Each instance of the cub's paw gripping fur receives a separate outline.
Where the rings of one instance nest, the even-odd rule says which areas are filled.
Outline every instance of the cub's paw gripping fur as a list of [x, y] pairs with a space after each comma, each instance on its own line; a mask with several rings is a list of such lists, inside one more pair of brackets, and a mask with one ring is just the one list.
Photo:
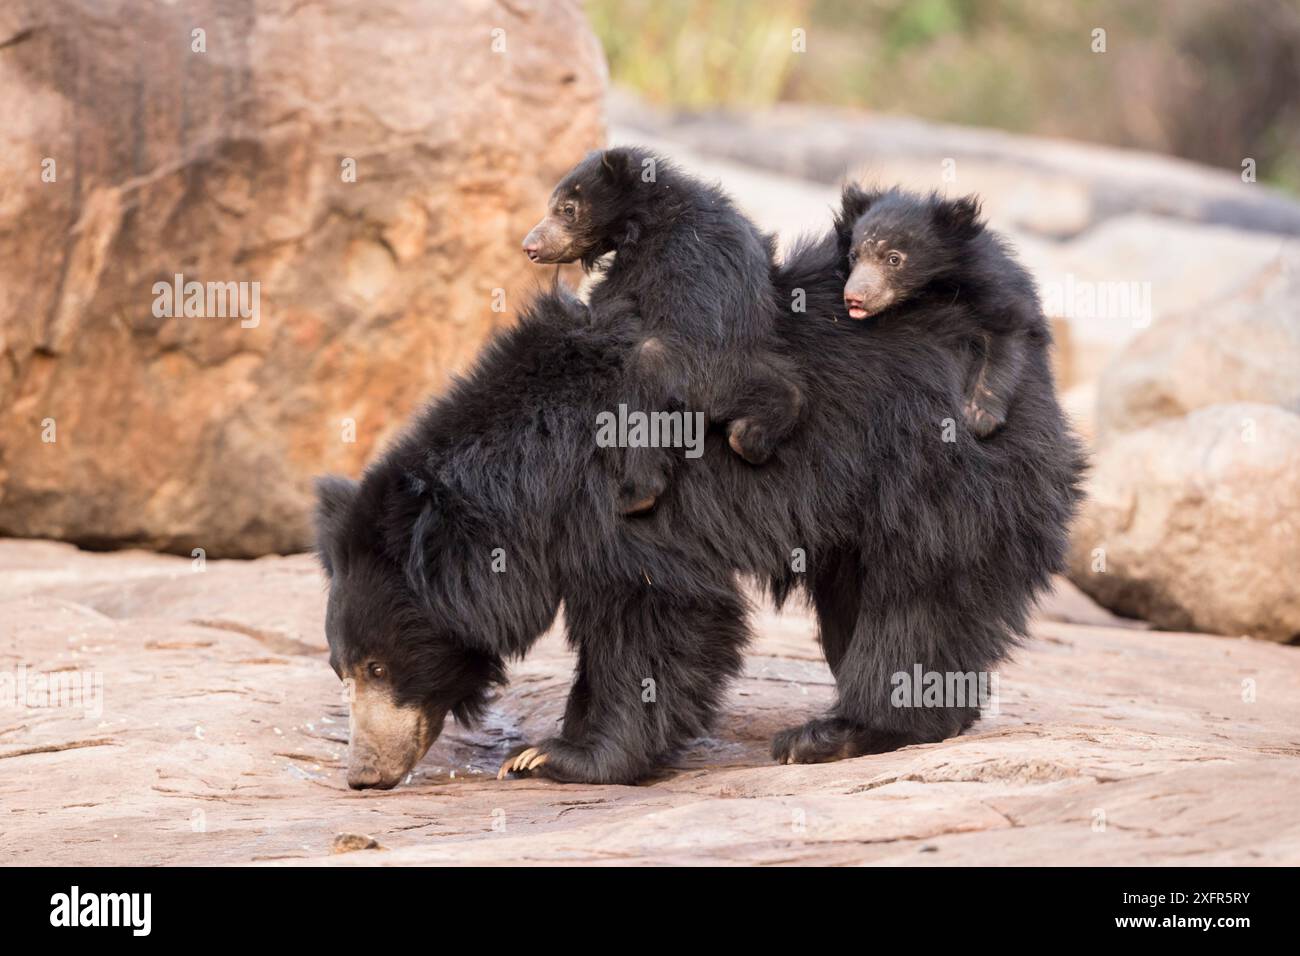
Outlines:
[[975, 400], [966, 404], [963, 410], [963, 417], [966, 425], [978, 438], [985, 438], [991, 436], [1005, 423], [1005, 417], [980, 405]]
[[742, 418], [733, 422], [728, 429], [728, 439], [731, 449], [744, 460], [754, 465], [761, 465], [770, 459], [776, 444], [766, 429], [751, 418]]

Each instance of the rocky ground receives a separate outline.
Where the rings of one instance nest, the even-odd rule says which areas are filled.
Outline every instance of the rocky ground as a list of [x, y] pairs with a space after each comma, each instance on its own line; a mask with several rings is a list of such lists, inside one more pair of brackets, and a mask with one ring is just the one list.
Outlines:
[[[757, 639], [714, 738], [700, 741], [658, 779], [639, 787], [591, 787], [493, 779], [500, 758], [516, 742], [544, 735], [560, 716], [572, 662], [557, 632], [547, 636], [513, 677], [479, 730], [450, 726], [406, 784], [391, 792], [350, 792], [343, 779], [348, 717], [322, 643], [323, 581], [309, 556], [205, 563], [136, 552], [96, 555], [53, 543], [0, 541], [0, 858], [15, 864], [440, 863], [736, 863], [1275, 864], [1300, 862], [1300, 656], [1293, 648], [1244, 639], [1148, 631], [1109, 616], [1063, 580], [1034, 625], [1033, 639], [1001, 673], [999, 711], [956, 740], [822, 766], [775, 766], [765, 752], [774, 731], [814, 714], [831, 698], [831, 682], [806, 613], [756, 610]], [[24, 665], [30, 697], [43, 675], [89, 676], [86, 693], [55, 706], [16, 707], [13, 689]]]

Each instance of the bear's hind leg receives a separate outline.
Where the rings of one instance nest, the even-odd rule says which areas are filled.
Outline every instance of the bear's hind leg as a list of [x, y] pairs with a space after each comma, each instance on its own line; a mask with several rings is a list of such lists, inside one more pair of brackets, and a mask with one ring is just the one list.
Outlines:
[[[772, 755], [780, 763], [824, 762], [895, 750], [908, 745], [937, 742], [960, 734], [977, 720], [991, 683], [988, 668], [1011, 639], [988, 621], [969, 629], [961, 627], [956, 609], [943, 608], [930, 601], [917, 600], [909, 607], [896, 604], [884, 610], [864, 600], [846, 647], [827, 646], [827, 655], [836, 678], [837, 702], [827, 715], [779, 733], [773, 740]], [[814, 589], [823, 634], [843, 635], [844, 620], [827, 620]], [[843, 651], [836, 661], [831, 652]]]

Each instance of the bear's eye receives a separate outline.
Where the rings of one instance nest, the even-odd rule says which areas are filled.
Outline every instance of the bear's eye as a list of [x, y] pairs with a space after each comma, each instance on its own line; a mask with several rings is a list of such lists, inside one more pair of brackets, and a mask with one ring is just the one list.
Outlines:
[[383, 665], [376, 662], [373, 662], [368, 665], [368, 670], [370, 677], [376, 680], [385, 680], [387, 677], [387, 670]]
[[576, 208], [574, 204], [570, 202], [565, 204], [562, 208], [562, 213], [566, 218], [573, 219], [576, 212]]
[[902, 255], [895, 251], [891, 251], [886, 258], [889, 265], [894, 267], [901, 266], [903, 259]]

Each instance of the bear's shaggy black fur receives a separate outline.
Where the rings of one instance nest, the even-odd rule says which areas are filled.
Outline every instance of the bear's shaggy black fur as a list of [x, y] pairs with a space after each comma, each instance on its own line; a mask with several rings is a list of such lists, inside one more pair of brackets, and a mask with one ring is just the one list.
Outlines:
[[[637, 314], [645, 332], [635, 361], [628, 363], [624, 399], [630, 410], [649, 412], [670, 409], [702, 412], [710, 422], [725, 425], [734, 450], [755, 465], [765, 462], [796, 425], [802, 401], [798, 369], [782, 354], [775, 329], [781, 312], [770, 296], [771, 241], [740, 213], [722, 189], [689, 176], [664, 157], [640, 148], [620, 147], [592, 153], [565, 175], [551, 195], [545, 216], [522, 243], [531, 260], [542, 263], [581, 261], [589, 270], [606, 253], [616, 254], [590, 293], [589, 306], [598, 321], [628, 311]], [[630, 448], [623, 453], [624, 478], [619, 499], [623, 510], [639, 510], [662, 493], [673, 468], [674, 455], [662, 449]]]
[[897, 189], [867, 191], [851, 186], [845, 190], [841, 212], [849, 229], [847, 248], [850, 273], [845, 289], [845, 303], [851, 318], [877, 321], [922, 323], [963, 357], [964, 423], [979, 437], [986, 437], [1002, 427], [1016, 391], [1027, 353], [1047, 349], [1049, 335], [1032, 278], [1014, 259], [1002, 238], [985, 227], [975, 197], [951, 199], [935, 194], [923, 196]]
[[[989, 671], [1023, 634], [1032, 601], [1062, 566], [1068, 522], [1077, 500], [1082, 458], [1057, 405], [1046, 350], [1029, 350], [1003, 430], [981, 442], [962, 429], [946, 442], [944, 422], [961, 413], [960, 359], [918, 323], [849, 322], [843, 302], [853, 212], [842, 210], [834, 232], [798, 248], [767, 278], [767, 292], [782, 310], [778, 334], [802, 374], [807, 401], [802, 423], [771, 462], [756, 470], [731, 453], [723, 433], [709, 433], [702, 458], [684, 463], [652, 514], [629, 520], [613, 504], [618, 477], [593, 442], [597, 414], [611, 408], [644, 334], [638, 322], [619, 317], [594, 322], [584, 306], [563, 294], [542, 295], [518, 324], [491, 342], [469, 375], [417, 417], [399, 442], [369, 468], [362, 482], [324, 481], [318, 511], [321, 557], [331, 582], [327, 627], [332, 663], [340, 673], [381, 672], [397, 704], [420, 708], [437, 731], [448, 710], [467, 720], [482, 710], [489, 688], [550, 624], [561, 603], [578, 664], [560, 735], [538, 742], [532, 771], [561, 781], [634, 782], [710, 726], [727, 682], [739, 672], [749, 632], [738, 574], [759, 580], [778, 600], [803, 590], [816, 609], [823, 652], [836, 678], [837, 700], [830, 714], [777, 735], [773, 754], [784, 762], [821, 761], [950, 737], [979, 716], [976, 707], [898, 707], [891, 704], [892, 675], [922, 670], [944, 674]], [[798, 291], [806, 298], [807, 314], [788, 311]]]

